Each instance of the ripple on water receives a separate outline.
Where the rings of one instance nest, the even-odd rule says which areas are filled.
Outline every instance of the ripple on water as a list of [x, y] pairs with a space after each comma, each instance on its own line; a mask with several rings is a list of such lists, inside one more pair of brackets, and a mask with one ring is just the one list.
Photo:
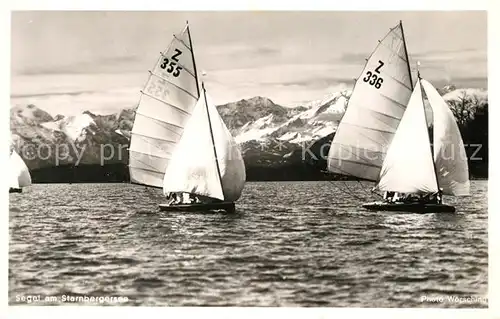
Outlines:
[[[487, 294], [488, 265], [487, 218], [487, 181], [472, 181], [472, 198], [452, 200], [457, 206], [458, 214], [432, 214], [428, 215], [368, 212], [361, 209], [358, 197], [365, 197], [370, 184], [351, 183], [348, 188], [355, 196], [337, 190], [345, 183], [313, 182], [247, 183], [242, 197], [237, 204], [237, 213], [232, 215], [210, 214], [175, 214], [159, 212], [157, 206], [162, 200], [161, 190], [149, 190], [129, 184], [57, 184], [33, 185], [27, 193], [10, 195], [9, 256], [9, 303], [16, 304], [15, 296], [26, 294], [108, 295], [127, 296], [129, 301], [126, 305], [159, 306], [309, 306], [350, 307], [464, 307], [456, 303], [433, 304], [420, 302], [421, 296], [483, 296]], [[471, 307], [487, 307], [483, 302], [473, 302], [465, 305]]]

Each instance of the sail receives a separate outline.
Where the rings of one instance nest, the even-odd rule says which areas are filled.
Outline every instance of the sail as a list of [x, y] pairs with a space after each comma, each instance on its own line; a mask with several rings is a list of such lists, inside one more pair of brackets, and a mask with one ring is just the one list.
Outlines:
[[464, 146], [459, 129], [454, 116], [447, 104], [431, 83], [422, 79], [422, 85], [428, 99], [433, 112], [433, 132], [434, 158], [438, 180], [438, 183], [444, 194], [458, 196], [465, 196], [470, 194], [470, 185], [466, 152]]
[[[166, 170], [164, 178], [163, 190], [165, 195], [172, 192], [186, 192], [228, 201], [235, 201], [240, 197], [246, 178], [244, 165], [240, 150], [228, 130], [210, 99], [205, 99], [204, 92], [200, 98], [179, 142], [172, 157], [171, 161]], [[212, 142], [212, 130], [214, 142]], [[214, 143], [217, 150], [214, 151]], [[217, 162], [215, 155], [217, 151]]]
[[432, 193], [438, 191], [436, 177], [424, 108], [420, 82], [418, 80], [400, 124], [389, 148], [380, 173], [380, 178], [377, 188], [383, 191], [392, 191], [406, 193]]
[[229, 201], [236, 201], [241, 195], [246, 179], [245, 165], [243, 159], [240, 148], [234, 139], [217, 110], [214, 103], [208, 94], [206, 95], [207, 105], [211, 121], [211, 125], [215, 143], [217, 156], [221, 177], [224, 200]]
[[199, 97], [194, 61], [188, 25], [184, 30], [172, 40], [167, 50], [162, 53], [150, 74], [144, 89], [142, 90], [133, 125], [129, 150], [129, 168], [131, 182], [158, 187], [162, 187], [164, 174], [172, 153], [182, 134], [184, 128]]
[[20, 188], [30, 186], [32, 182], [28, 167], [26, 165], [23, 160], [15, 150], [13, 150], [10, 159], [10, 167], [9, 169], [10, 179], [9, 183], [11, 188]]
[[410, 98], [412, 90], [412, 83], [402, 26], [400, 24], [391, 30], [378, 45], [368, 60], [360, 76], [356, 82], [345, 113], [338, 127], [332, 142], [328, 156], [328, 170], [333, 173], [349, 175], [368, 180], [376, 181], [378, 177], [388, 147], [392, 140]]

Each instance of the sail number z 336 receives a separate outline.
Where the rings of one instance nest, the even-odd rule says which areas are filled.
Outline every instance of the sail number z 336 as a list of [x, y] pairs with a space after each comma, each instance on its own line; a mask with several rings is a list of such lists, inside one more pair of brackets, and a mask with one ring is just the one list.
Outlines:
[[176, 64], [179, 62], [178, 58], [182, 53], [182, 51], [178, 49], [175, 49], [175, 53], [170, 57], [170, 61], [166, 56], [163, 60], [163, 63], [159, 65], [162, 69], [166, 69], [167, 72], [172, 74], [174, 77], [178, 77], [180, 74], [181, 69], [182, 71], [182, 66]]
[[381, 87], [384, 79], [376, 74], [380, 74], [380, 70], [383, 66], [384, 64], [385, 63], [379, 60], [379, 65], [376, 69], [375, 67], [375, 72], [369, 71], [366, 72], [366, 76], [363, 79], [363, 81], [368, 83], [378, 89], [382, 88]]

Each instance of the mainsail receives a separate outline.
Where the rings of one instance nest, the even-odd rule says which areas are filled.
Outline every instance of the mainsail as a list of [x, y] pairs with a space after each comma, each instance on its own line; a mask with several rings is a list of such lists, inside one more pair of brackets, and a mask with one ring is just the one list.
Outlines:
[[163, 188], [164, 194], [175, 192], [185, 192], [215, 198], [226, 201], [235, 201], [240, 197], [246, 179], [244, 162], [238, 146], [220, 116], [214, 104], [203, 89], [201, 97], [196, 105], [191, 117], [185, 127], [184, 132], [177, 146], [164, 175]]
[[131, 139], [129, 151], [129, 168], [131, 182], [157, 187], [162, 187], [164, 174], [169, 162], [170, 157], [182, 134], [184, 128], [199, 97], [198, 81], [196, 71], [189, 29], [187, 24], [183, 31], [172, 40], [168, 49], [161, 54], [154, 68], [150, 73], [147, 83], [142, 91], [131, 134]]
[[447, 104], [431, 83], [422, 79], [421, 82], [428, 99], [433, 112], [433, 136], [434, 158], [439, 187], [442, 188], [443, 194], [458, 196], [470, 195], [470, 185], [466, 153], [459, 129], [454, 116]]
[[10, 188], [20, 188], [30, 186], [32, 182], [30, 174], [28, 168], [23, 160], [15, 150], [13, 150], [10, 156], [10, 166], [9, 170], [10, 178], [9, 185], [10, 183]]
[[412, 91], [412, 82], [402, 24], [401, 23], [391, 30], [378, 45], [368, 60], [361, 75], [357, 80], [350, 98], [347, 109], [338, 127], [328, 155], [328, 170], [333, 173], [354, 176], [363, 179], [374, 181], [378, 180], [379, 174], [387, 149], [391, 142], [410, 98]]
[[383, 191], [392, 191], [406, 193], [433, 193], [438, 191], [438, 188], [427, 124], [424, 108], [421, 86], [418, 80], [400, 124], [388, 150], [380, 173], [380, 178], [377, 188]]

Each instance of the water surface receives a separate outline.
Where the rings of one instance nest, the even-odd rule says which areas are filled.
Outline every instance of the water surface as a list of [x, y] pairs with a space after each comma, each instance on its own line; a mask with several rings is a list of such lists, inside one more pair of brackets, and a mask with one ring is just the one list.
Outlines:
[[[10, 194], [9, 304], [26, 304], [19, 298], [30, 295], [41, 296], [127, 296], [128, 302], [123, 305], [174, 306], [216, 305], [221, 306], [317, 306], [340, 307], [486, 307], [487, 303], [473, 298], [487, 297], [487, 181], [473, 181], [472, 196], [458, 199], [445, 197], [445, 201], [457, 206], [457, 214], [413, 214], [366, 211], [359, 207], [364, 201], [377, 200], [368, 191], [372, 185], [355, 182], [291, 182], [247, 183], [234, 215], [158, 212], [157, 204], [164, 201], [159, 191], [128, 184], [40, 184], [31, 186], [23, 194]], [[474, 297], [468, 301], [450, 302], [446, 297]], [[445, 298], [444, 302], [421, 302], [424, 297]]]

